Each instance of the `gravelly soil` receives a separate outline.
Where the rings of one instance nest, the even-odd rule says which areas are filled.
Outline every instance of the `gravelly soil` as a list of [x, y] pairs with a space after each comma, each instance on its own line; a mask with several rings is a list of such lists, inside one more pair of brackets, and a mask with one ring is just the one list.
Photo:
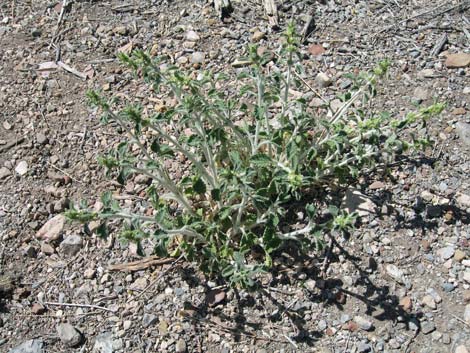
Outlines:
[[[117, 131], [100, 126], [98, 119], [85, 103], [84, 92], [93, 87], [120, 93], [126, 101], [141, 99], [145, 105], [163, 104], [159, 97], [151, 97], [114, 58], [117, 51], [140, 48], [171, 56], [178, 65], [193, 70], [201, 68], [234, 73], [231, 63], [244, 54], [248, 43], [260, 35], [262, 47], [277, 48], [281, 33], [271, 30], [260, 1], [234, 2], [234, 13], [221, 22], [211, 5], [201, 1], [73, 1], [56, 28], [62, 5], [44, 1], [4, 1], [0, 5], [0, 106], [1, 110], [0, 143], [0, 291], [11, 282], [1, 295], [0, 352], [286, 352], [467, 352], [470, 348], [470, 212], [469, 152], [470, 142], [462, 132], [469, 117], [470, 67], [450, 68], [445, 59], [451, 54], [469, 52], [470, 2], [459, 1], [326, 1], [325, 5], [309, 1], [284, 1], [280, 9], [280, 29], [293, 17], [301, 28], [308, 12], [314, 14], [316, 28], [303, 46], [308, 82], [314, 86], [317, 72], [324, 72], [332, 79], [332, 86], [317, 89], [330, 101], [348, 84], [342, 74], [371, 68], [386, 57], [392, 61], [391, 76], [379, 86], [380, 108], [397, 115], [439, 100], [448, 104], [441, 117], [430, 122], [430, 130], [435, 143], [419, 160], [395, 167], [391, 177], [371, 176], [355, 186], [377, 206], [361, 220], [363, 224], [348, 240], [338, 239], [325, 281], [317, 275], [323, 258], [306, 262], [282, 254], [283, 269], [272, 273], [270, 282], [258, 293], [235, 291], [206, 280], [189, 264], [182, 261], [133, 272], [111, 271], [110, 265], [138, 260], [135, 247], [124, 246], [112, 238], [105, 242], [74, 224], [66, 224], [63, 237], [79, 236], [77, 244], [43, 243], [35, 234], [47, 220], [61, 213], [71, 200], [87, 199], [93, 204], [105, 188], [112, 188], [123, 202], [136, 202], [143, 187], [136, 181], [123, 188], [107, 180], [95, 157], [118, 140]], [[432, 50], [445, 33], [447, 42], [435, 56]], [[28, 340], [33, 340], [29, 349], [14, 349]], [[73, 326], [57, 330], [59, 323], [69, 323]], [[53, 63], [59, 59], [66, 64], [65, 69]], [[192, 29], [199, 38], [187, 38]], [[73, 336], [79, 343], [72, 348]]]

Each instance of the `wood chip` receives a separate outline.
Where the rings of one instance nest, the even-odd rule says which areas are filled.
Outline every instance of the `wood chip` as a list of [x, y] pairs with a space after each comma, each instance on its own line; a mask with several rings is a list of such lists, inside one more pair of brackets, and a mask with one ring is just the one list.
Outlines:
[[228, 16], [229, 13], [233, 11], [233, 9], [230, 0], [214, 0], [213, 3], [214, 3], [214, 7], [218, 15], [221, 19], [227, 16]]
[[58, 60], [57, 65], [62, 68], [66, 71], [86, 81], [87, 75], [73, 68], [61, 61], [59, 61]]
[[133, 272], [143, 270], [148, 268], [154, 266], [172, 263], [176, 260], [172, 258], [161, 258], [154, 256], [149, 257], [136, 261], [120, 264], [110, 265], [108, 269], [110, 271], [118, 271]]
[[446, 33], [444, 33], [438, 40], [431, 51], [430, 56], [435, 57], [441, 52], [444, 46], [447, 42], [448, 38]]
[[266, 13], [269, 19], [270, 26], [273, 28], [279, 28], [277, 4], [273, 1], [275, 0], [264, 0], [264, 5]]

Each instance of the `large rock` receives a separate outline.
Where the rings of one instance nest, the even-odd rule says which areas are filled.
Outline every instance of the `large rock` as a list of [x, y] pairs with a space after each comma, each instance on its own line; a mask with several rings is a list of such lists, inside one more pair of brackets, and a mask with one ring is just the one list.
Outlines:
[[1, 167], [0, 170], [0, 180], [5, 178], [9, 176], [10, 174], [11, 176], [11, 172], [8, 168], [4, 167]]
[[470, 324], [470, 304], [467, 304], [464, 311], [464, 321], [468, 324]]
[[34, 339], [27, 341], [16, 347], [11, 349], [8, 353], [42, 353], [44, 352], [43, 347], [43, 341], [40, 337], [39, 339]]
[[111, 332], [107, 332], [97, 336], [93, 347], [93, 353], [113, 353], [123, 348], [123, 343], [121, 339], [115, 339], [113, 338], [113, 334]]
[[332, 84], [332, 80], [331, 79], [327, 74], [323, 72], [319, 72], [316, 77], [315, 80], [316, 84], [320, 87], [324, 88], [329, 86]]
[[375, 214], [377, 211], [376, 206], [372, 200], [358, 190], [352, 189], [347, 189], [344, 201], [344, 205], [349, 213], [356, 212], [360, 217], [369, 215], [370, 214]]
[[445, 62], [446, 67], [451, 68], [463, 68], [469, 66], [470, 66], [470, 54], [468, 53], [456, 53], [454, 54], [450, 54], [447, 58]]
[[43, 239], [47, 241], [53, 241], [59, 239], [62, 235], [66, 220], [65, 216], [61, 215], [56, 215], [56, 216], [47, 221], [39, 230], [36, 234], [36, 237]]
[[60, 323], [56, 328], [59, 337], [62, 342], [68, 347], [74, 347], [79, 346], [83, 339], [82, 335], [75, 327], [68, 323]]
[[462, 143], [468, 146], [470, 146], [470, 124], [463, 122], [458, 122], [455, 126], [456, 132], [460, 139], [461, 139]]
[[196, 42], [200, 40], [200, 36], [194, 31], [191, 30], [186, 33], [186, 40], [192, 42]]
[[373, 323], [369, 320], [363, 317], [359, 316], [355, 316], [354, 318], [354, 322], [359, 326], [359, 328], [365, 331], [369, 331], [373, 329]]
[[68, 236], [64, 239], [60, 245], [60, 249], [61, 248], [63, 253], [68, 256], [73, 256], [77, 254], [83, 246], [83, 241], [82, 239], [79, 235], [73, 234]]
[[28, 163], [25, 161], [20, 161], [16, 167], [15, 170], [15, 172], [21, 176], [25, 175], [28, 171]]
[[405, 284], [406, 280], [403, 271], [399, 269], [396, 265], [390, 264], [389, 263], [386, 267], [386, 271], [389, 276], [393, 278], [396, 282], [403, 284]]

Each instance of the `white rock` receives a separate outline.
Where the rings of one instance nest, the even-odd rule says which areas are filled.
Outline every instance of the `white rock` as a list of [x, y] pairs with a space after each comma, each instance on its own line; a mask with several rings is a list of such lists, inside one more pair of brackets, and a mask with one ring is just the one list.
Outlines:
[[186, 40], [190, 41], [195, 42], [199, 40], [200, 40], [200, 36], [194, 31], [191, 30], [186, 33]]
[[356, 316], [355, 315], [354, 320], [362, 330], [367, 331], [371, 330], [373, 327], [373, 323], [365, 318], [364, 318], [360, 316]]
[[470, 197], [469, 195], [458, 193], [456, 199], [457, 203], [462, 207], [466, 208], [470, 208]]
[[468, 270], [464, 272], [463, 278], [466, 282], [470, 283], [470, 270], [469, 272]]
[[456, 346], [455, 353], [468, 353], [468, 352], [467, 348], [463, 345], [459, 345], [457, 348]]
[[21, 176], [25, 175], [28, 171], [28, 163], [25, 161], [20, 161], [16, 167], [15, 170], [15, 172]]
[[321, 87], [326, 87], [330, 86], [332, 82], [331, 79], [326, 73], [321, 72], [319, 73], [318, 73], [315, 79], [316, 84]]

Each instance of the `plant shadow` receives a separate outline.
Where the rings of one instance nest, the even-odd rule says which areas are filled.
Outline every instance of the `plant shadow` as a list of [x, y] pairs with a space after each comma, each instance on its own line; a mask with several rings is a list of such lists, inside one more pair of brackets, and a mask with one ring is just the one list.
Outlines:
[[[299, 279], [291, 277], [284, 268], [275, 268], [270, 274], [273, 279], [253, 292], [240, 291], [234, 290], [234, 295], [231, 303], [236, 303], [232, 313], [228, 313], [224, 308], [224, 301], [212, 307], [207, 299], [207, 295], [214, 290], [206, 286], [206, 299], [197, 304], [187, 302], [187, 307], [194, 311], [195, 316], [189, 319], [196, 323], [206, 322], [215, 329], [231, 335], [236, 342], [248, 338], [257, 339], [275, 345], [283, 344], [298, 349], [297, 344], [302, 343], [312, 348], [326, 334], [330, 334], [326, 328], [319, 329], [316, 323], [320, 320], [306, 319], [307, 314], [322, 316], [323, 311], [333, 306], [340, 311], [347, 311], [346, 302], [352, 299], [359, 301], [366, 305], [367, 310], [363, 314], [373, 317], [376, 321], [403, 322], [409, 330], [411, 322], [419, 330], [419, 320], [422, 314], [405, 311], [399, 304], [399, 297], [393, 293], [389, 285], [380, 286], [375, 284], [361, 264], [362, 259], [349, 253], [339, 244], [334, 241], [334, 246], [339, 250], [338, 254], [331, 256], [330, 262], [339, 261], [339, 254], [350, 262], [359, 273], [359, 277], [356, 283], [361, 292], [348, 290], [341, 279], [335, 278], [322, 278], [319, 268], [321, 264], [314, 265], [315, 259], [302, 257], [303, 264], [309, 263], [311, 267], [305, 270], [308, 279], [315, 281], [316, 285], [314, 289], [303, 288], [304, 296], [300, 301], [293, 294], [276, 289], [284, 285], [294, 284]], [[200, 278], [195, 277], [195, 273], [188, 272], [186, 279], [192, 281], [196, 281], [201, 285], [207, 283]], [[281, 332], [274, 337], [265, 336], [266, 331], [269, 327]], [[270, 307], [274, 309], [263, 317], [258, 315]], [[289, 326], [280, 328], [280, 324]], [[317, 309], [311, 310], [314, 304]]]

